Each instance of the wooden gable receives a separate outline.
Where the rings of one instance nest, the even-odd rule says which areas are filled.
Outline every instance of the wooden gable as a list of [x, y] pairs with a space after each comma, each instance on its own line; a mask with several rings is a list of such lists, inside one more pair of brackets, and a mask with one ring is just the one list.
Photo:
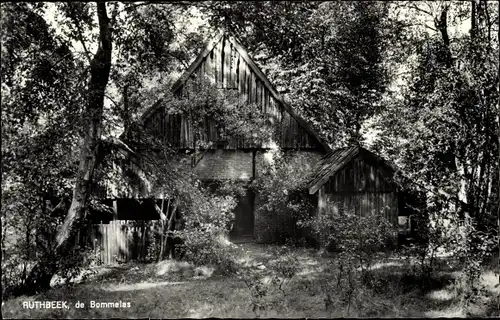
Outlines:
[[338, 149], [329, 153], [322, 158], [317, 165], [309, 181], [308, 185], [309, 193], [314, 194], [323, 186], [325, 186], [325, 192], [330, 193], [345, 192], [349, 193], [364, 192], [391, 192], [395, 190], [395, 186], [392, 181], [394, 170], [390, 164], [382, 158], [363, 148], [358, 146]]
[[[211, 79], [217, 88], [237, 91], [239, 96], [249, 103], [254, 103], [260, 106], [262, 112], [269, 115], [275, 128], [276, 135], [274, 139], [277, 145], [285, 149], [310, 149], [328, 152], [330, 149], [327, 143], [321, 139], [305, 120], [298, 116], [282, 98], [266, 77], [251, 59], [246, 51], [234, 37], [222, 32], [208, 42], [202, 52], [181, 77], [173, 86], [171, 91], [175, 94], [181, 91], [188, 78], [201, 79], [206, 78]], [[183, 149], [193, 149], [195, 145], [193, 130], [187, 116], [180, 114], [166, 114], [160, 101], [142, 116], [143, 125], [147, 127], [154, 127], [162, 133], [173, 147]], [[220, 135], [213, 120], [207, 119], [204, 130], [203, 142], [216, 142]], [[232, 138], [222, 147], [226, 149], [241, 149], [256, 148], [251, 143], [240, 138]], [[267, 148], [263, 144], [256, 147]]]

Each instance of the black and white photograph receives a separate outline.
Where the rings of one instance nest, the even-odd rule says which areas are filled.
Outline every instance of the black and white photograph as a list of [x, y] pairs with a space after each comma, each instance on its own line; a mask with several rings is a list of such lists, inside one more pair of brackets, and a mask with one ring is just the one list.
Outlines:
[[499, 1], [477, 0], [425, 1], [133, 1], [1, 2], [1, 317], [7, 319], [336, 318], [500, 318], [500, 134]]

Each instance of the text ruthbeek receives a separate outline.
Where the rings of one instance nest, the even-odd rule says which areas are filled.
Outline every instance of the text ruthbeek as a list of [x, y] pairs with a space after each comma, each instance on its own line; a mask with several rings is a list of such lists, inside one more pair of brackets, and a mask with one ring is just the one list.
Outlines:
[[40, 308], [47, 309], [60, 309], [64, 308], [69, 309], [68, 302], [66, 301], [26, 301], [22, 303], [22, 307], [25, 309], [36, 309]]

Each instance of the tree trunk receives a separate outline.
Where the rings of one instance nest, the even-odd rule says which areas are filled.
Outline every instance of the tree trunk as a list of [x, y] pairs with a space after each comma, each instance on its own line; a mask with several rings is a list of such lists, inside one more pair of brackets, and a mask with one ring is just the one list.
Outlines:
[[60, 248], [67, 240], [70, 236], [74, 224], [77, 219], [84, 217], [90, 192], [90, 188], [95, 168], [102, 127], [102, 118], [104, 103], [104, 96], [109, 77], [111, 62], [112, 45], [111, 38], [111, 31], [106, 11], [105, 3], [97, 3], [100, 32], [100, 41], [98, 50], [91, 62], [90, 68], [91, 72], [88, 95], [88, 102], [85, 116], [87, 121], [88, 129], [85, 133], [83, 139], [80, 149], [80, 154], [79, 167], [71, 205], [63, 225], [57, 234], [56, 243], [56, 250]]
[[[497, 169], [498, 171], [497, 175], [498, 179], [498, 200], [500, 200], [500, 102], [498, 96], [500, 93], [500, 81], [499, 83], [500, 75], [500, 68], [498, 69], [497, 86], [497, 135], [498, 143], [497, 147], [498, 157], [498, 165]], [[497, 212], [497, 223], [498, 231], [497, 229], [498, 235], [497, 241], [498, 249], [498, 263], [497, 267], [499, 272], [498, 278], [500, 284], [500, 205], [498, 205]], [[500, 307], [500, 298], [497, 306]]]
[[[164, 251], [164, 246], [165, 228], [165, 223], [164, 219], [161, 219], [160, 221], [161, 225], [160, 232], [160, 251], [158, 257], [157, 262], [159, 262], [163, 259]], [[164, 211], [164, 198], [162, 198], [161, 208], [160, 209], [163, 214]]]
[[171, 232], [175, 230], [175, 228], [173, 228], [173, 222], [177, 213], [177, 204], [174, 204], [173, 211], [172, 209], [171, 215], [168, 221], [167, 227], [167, 231], [166, 244], [168, 244], [169, 256], [168, 258], [171, 259], [173, 258], [174, 250], [175, 243], [173, 238]]
[[28, 291], [35, 292], [49, 288], [51, 278], [57, 272], [58, 266], [57, 261], [68, 252], [73, 242], [69, 240], [73, 234], [78, 221], [84, 218], [87, 207], [93, 175], [96, 168], [96, 162], [102, 127], [102, 118], [104, 103], [104, 96], [110, 73], [112, 47], [110, 22], [107, 14], [105, 2], [97, 2], [97, 12], [100, 32], [99, 37], [99, 47], [90, 64], [90, 75], [89, 90], [87, 94], [87, 104], [84, 116], [86, 121], [86, 130], [82, 139], [80, 150], [79, 166], [71, 204], [66, 217], [56, 237], [56, 244], [51, 253], [42, 259], [33, 269], [28, 278], [27, 287]]

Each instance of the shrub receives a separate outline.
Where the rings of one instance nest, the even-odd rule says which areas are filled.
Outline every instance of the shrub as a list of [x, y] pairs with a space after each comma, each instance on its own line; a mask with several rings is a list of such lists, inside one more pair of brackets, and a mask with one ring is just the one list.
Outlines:
[[239, 186], [229, 185], [221, 185], [218, 189], [211, 192], [205, 190], [201, 190], [196, 194], [196, 198], [191, 198], [191, 202], [183, 208], [183, 218], [185, 222], [183, 230], [176, 230], [173, 236], [182, 240], [182, 244], [178, 248], [182, 253], [184, 259], [198, 265], [211, 265], [216, 266], [221, 273], [228, 274], [235, 272], [234, 253], [231, 243], [225, 240], [229, 232], [231, 222], [234, 218], [233, 210], [236, 206], [236, 197], [241, 190]]
[[337, 251], [341, 261], [345, 261], [348, 265], [352, 265], [364, 272], [368, 271], [374, 260], [382, 255], [387, 248], [392, 245], [397, 233], [391, 223], [385, 218], [383, 214], [378, 214], [370, 216], [360, 217], [353, 214], [345, 213], [347, 214], [339, 214], [321, 215], [302, 221], [300, 223], [311, 227], [320, 239], [326, 239], [325, 244], [331, 251]]
[[303, 191], [303, 187], [309, 170], [304, 167], [302, 171], [297, 171], [297, 166], [291, 162], [298, 160], [284, 154], [282, 151], [276, 150], [273, 154], [273, 161], [269, 163], [264, 163], [262, 171], [253, 183], [253, 187], [258, 195], [255, 205], [255, 226], [259, 233], [257, 238], [260, 242], [284, 244], [288, 242], [299, 242], [307, 236], [307, 231], [296, 223], [308, 217], [313, 208], [311, 200]]

